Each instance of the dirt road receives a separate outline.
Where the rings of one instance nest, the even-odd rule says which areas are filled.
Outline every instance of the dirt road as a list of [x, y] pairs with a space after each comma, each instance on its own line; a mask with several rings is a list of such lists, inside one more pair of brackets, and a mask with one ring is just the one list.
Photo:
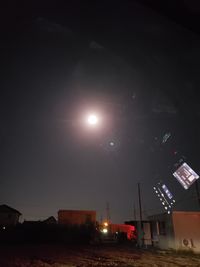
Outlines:
[[190, 267], [200, 267], [200, 256], [194, 255], [181, 254], [144, 250], [139, 250], [135, 248], [127, 246], [111, 245], [71, 247], [62, 245], [22, 245], [18, 246], [0, 246], [0, 267], [81, 267], [104, 266], [115, 267], [113, 266], [126, 267], [169, 267], [181, 266]]

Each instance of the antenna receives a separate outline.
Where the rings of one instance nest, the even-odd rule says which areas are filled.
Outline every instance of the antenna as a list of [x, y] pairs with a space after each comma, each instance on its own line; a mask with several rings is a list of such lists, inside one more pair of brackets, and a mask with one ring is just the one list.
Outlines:
[[110, 223], [110, 207], [109, 202], [106, 202], [106, 212], [107, 222]]
[[133, 207], [134, 211], [133, 209], [134, 215], [134, 220], [136, 221], [137, 220], [136, 211], [135, 202]]

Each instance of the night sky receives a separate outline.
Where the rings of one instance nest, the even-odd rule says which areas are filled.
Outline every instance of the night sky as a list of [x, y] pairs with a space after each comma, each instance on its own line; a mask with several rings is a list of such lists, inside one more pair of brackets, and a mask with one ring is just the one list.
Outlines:
[[[200, 111], [199, 103], [200, 69], [200, 37], [199, 33], [163, 14], [135, 1], [119, 1], [107, 3], [103, 1], [74, 1], [70, 4], [66, 1], [53, 1], [48, 4], [18, 5], [14, 3], [4, 9], [1, 24], [2, 34], [1, 48], [0, 115], [1, 120], [0, 135], [0, 202], [17, 209], [24, 215], [22, 219], [31, 220], [44, 219], [52, 215], [56, 217], [58, 209], [76, 209], [97, 210], [97, 220], [106, 216], [106, 203], [109, 203], [111, 220], [116, 223], [134, 219], [134, 205], [139, 219], [137, 187], [137, 183], [141, 183], [143, 217], [164, 211], [152, 189], [155, 183], [161, 180], [166, 183], [177, 201], [175, 210], [199, 210], [194, 184], [189, 190], [183, 189], [173, 176], [174, 164], [182, 158], [199, 174], [200, 129], [199, 125]], [[89, 128], [84, 119], [87, 114], [94, 111], [101, 116], [101, 124], [94, 129]], [[165, 133], [171, 133], [166, 143], [162, 142]]]

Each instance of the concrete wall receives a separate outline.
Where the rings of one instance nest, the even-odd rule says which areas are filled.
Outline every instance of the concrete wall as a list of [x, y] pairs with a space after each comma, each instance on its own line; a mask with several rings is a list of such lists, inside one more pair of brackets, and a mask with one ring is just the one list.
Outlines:
[[67, 224], [78, 225], [90, 223], [95, 223], [96, 221], [96, 211], [78, 210], [59, 210], [58, 213], [58, 223], [61, 224]]
[[195, 252], [200, 252], [200, 212], [192, 212], [176, 211], [178, 212], [173, 212], [173, 223], [175, 238], [175, 248], [178, 249], [183, 249], [192, 250]]

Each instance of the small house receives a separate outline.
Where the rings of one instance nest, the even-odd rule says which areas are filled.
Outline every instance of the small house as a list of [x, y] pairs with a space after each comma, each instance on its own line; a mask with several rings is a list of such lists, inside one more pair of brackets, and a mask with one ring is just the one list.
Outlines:
[[0, 205], [0, 225], [4, 227], [7, 226], [14, 226], [19, 223], [19, 219], [22, 214], [17, 210], [6, 205]]
[[96, 211], [86, 210], [59, 210], [58, 213], [58, 224], [71, 225], [92, 224], [95, 224], [96, 222]]
[[194, 252], [200, 252], [200, 212], [190, 211], [173, 211], [170, 215], [166, 214], [161, 214], [150, 216], [149, 219], [151, 222], [152, 239], [154, 243], [154, 245], [162, 249], [170, 249], [170, 248], [178, 250], [191, 250]]
[[54, 225], [57, 224], [57, 221], [54, 216], [51, 216], [47, 218], [48, 219], [43, 220], [43, 223], [50, 225]]

